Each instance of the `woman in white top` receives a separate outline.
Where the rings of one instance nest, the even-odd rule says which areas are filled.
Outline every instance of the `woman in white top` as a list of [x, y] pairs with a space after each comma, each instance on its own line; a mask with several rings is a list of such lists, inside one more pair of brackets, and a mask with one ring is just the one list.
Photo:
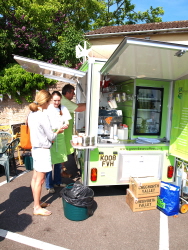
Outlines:
[[[46, 189], [47, 189], [49, 193], [54, 193], [55, 191], [54, 187], [64, 187], [67, 185], [61, 183], [61, 173], [62, 163], [66, 161], [67, 161], [67, 153], [65, 140], [64, 135], [64, 133], [60, 133], [56, 138], [53, 143], [53, 145], [50, 150], [51, 154], [51, 158], [53, 166], [54, 166], [53, 173], [52, 175], [52, 171], [46, 173]], [[64, 129], [68, 128], [70, 118], [71, 119], [72, 119], [71, 115], [66, 107], [61, 105], [61, 96], [60, 92], [56, 91], [55, 90], [52, 94], [52, 104], [50, 104], [47, 110], [53, 131], [56, 131], [58, 128], [63, 127]]]
[[37, 94], [34, 102], [29, 105], [29, 108], [31, 111], [28, 117], [28, 123], [30, 130], [30, 135], [32, 147], [33, 167], [34, 169], [31, 184], [32, 191], [34, 199], [34, 208], [33, 215], [42, 215], [47, 216], [51, 214], [51, 212], [41, 207], [40, 197], [41, 195], [42, 186], [45, 180], [45, 176], [46, 172], [52, 171], [51, 161], [50, 148], [52, 144], [52, 141], [56, 138], [57, 134], [62, 133], [64, 128], [60, 128], [55, 132], [53, 132], [51, 126], [46, 110], [49, 105], [51, 100], [51, 96], [49, 92], [45, 90], [40, 90]]

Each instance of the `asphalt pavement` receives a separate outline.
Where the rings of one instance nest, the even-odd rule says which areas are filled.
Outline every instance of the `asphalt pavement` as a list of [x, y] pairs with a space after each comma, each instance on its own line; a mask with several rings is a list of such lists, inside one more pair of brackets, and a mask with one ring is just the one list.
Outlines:
[[[74, 221], [67, 219], [64, 215], [64, 209], [62, 203], [62, 198], [60, 195], [61, 188], [56, 188], [56, 194], [48, 194], [44, 185], [42, 191], [42, 200], [51, 203], [49, 208], [52, 212], [52, 216], [35, 216], [32, 214], [33, 210], [33, 200], [30, 187], [30, 183], [32, 176], [32, 171], [25, 172], [25, 165], [18, 167], [19, 176], [14, 179], [9, 183], [6, 183], [6, 179], [3, 173], [0, 174], [0, 249], [28, 250], [33, 249], [45, 249], [94, 250], [164, 250], [188, 249], [188, 239], [187, 235], [188, 229], [188, 213], [180, 215], [176, 218], [162, 214], [159, 209], [141, 212], [132, 212], [125, 200], [127, 186], [92, 187], [94, 194], [94, 214], [85, 220], [81, 221]], [[69, 178], [67, 182], [72, 182]]]

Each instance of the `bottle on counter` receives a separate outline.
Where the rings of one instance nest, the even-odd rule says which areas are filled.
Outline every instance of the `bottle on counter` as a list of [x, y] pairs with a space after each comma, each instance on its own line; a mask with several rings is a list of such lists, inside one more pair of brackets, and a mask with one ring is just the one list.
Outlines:
[[123, 125], [123, 129], [128, 129], [128, 125], [124, 124]]
[[128, 138], [128, 126], [125, 124], [123, 124], [123, 128], [122, 129], [118, 129], [118, 138], [121, 140], [127, 140]]

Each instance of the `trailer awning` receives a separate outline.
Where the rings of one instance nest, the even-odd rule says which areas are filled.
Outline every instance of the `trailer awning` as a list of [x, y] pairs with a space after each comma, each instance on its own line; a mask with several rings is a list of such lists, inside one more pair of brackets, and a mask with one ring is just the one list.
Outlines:
[[86, 72], [84, 72], [66, 67], [61, 66], [49, 63], [20, 56], [14, 55], [14, 59], [22, 66], [22, 68], [29, 72], [39, 74], [44, 76], [44, 77], [56, 80], [73, 84], [77, 84], [77, 83], [76, 79], [81, 78], [84, 76], [85, 76]]
[[184, 45], [171, 43], [156, 41], [143, 39], [129, 38], [124, 38], [117, 48], [102, 68], [100, 72], [105, 75], [116, 77], [126, 77], [127, 79], [134, 78], [147, 78], [169, 80], [173, 80], [184, 79], [188, 78], [188, 46]]

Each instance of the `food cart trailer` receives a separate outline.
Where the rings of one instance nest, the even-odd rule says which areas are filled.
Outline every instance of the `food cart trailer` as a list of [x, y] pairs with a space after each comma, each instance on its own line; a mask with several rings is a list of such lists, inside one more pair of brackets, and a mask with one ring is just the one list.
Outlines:
[[[174, 182], [176, 175], [176, 158], [188, 160], [188, 130], [187, 126], [188, 118], [188, 68], [188, 46], [184, 45], [143, 39], [129, 38], [124, 38], [117, 48], [108, 60], [93, 58], [89, 58], [79, 71], [18, 56], [14, 56], [15, 60], [24, 68], [30, 72], [42, 74], [46, 77], [79, 85], [77, 88], [76, 97], [78, 102], [86, 102], [86, 112], [76, 114], [76, 130], [79, 135], [83, 135], [90, 138], [89, 143], [85, 144], [85, 138], [83, 144], [73, 146], [76, 150], [77, 161], [82, 171], [82, 180], [84, 184], [90, 186], [113, 185], [121, 185], [129, 183], [129, 177], [154, 176], [164, 181]], [[95, 143], [90, 139], [95, 137]]]

